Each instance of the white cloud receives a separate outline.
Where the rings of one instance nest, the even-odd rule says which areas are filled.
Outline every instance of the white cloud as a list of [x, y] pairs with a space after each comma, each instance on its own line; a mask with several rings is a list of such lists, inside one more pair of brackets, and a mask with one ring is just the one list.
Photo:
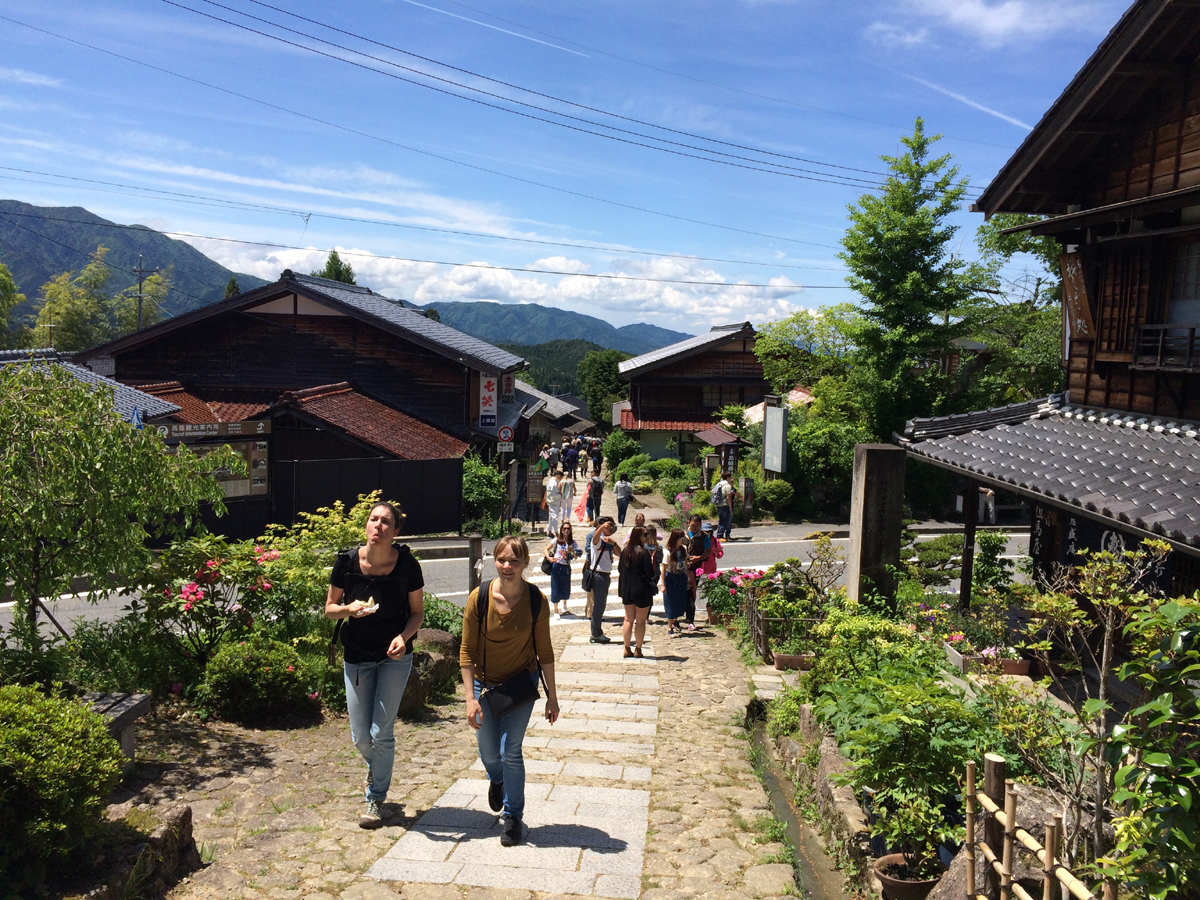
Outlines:
[[62, 84], [62, 79], [56, 78], [25, 70], [0, 67], [0, 81], [7, 81], [45, 87], [55, 87]]
[[531, 269], [548, 270], [578, 274], [586, 273], [590, 270], [591, 266], [583, 261], [562, 256], [553, 256], [539, 259], [525, 267]]
[[908, 48], [926, 43], [928, 38], [928, 28], [921, 28], [914, 31], [909, 31], [897, 25], [880, 21], [876, 21], [867, 27], [864, 34], [867, 40], [875, 44], [890, 47], [897, 47]]

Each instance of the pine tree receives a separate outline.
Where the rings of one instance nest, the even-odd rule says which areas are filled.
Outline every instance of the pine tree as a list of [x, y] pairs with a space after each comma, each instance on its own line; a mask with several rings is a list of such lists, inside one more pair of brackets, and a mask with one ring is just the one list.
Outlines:
[[241, 292], [236, 276], [231, 276], [225, 288], [224, 299], [229, 299], [237, 295]]
[[342, 261], [336, 250], [331, 250], [324, 269], [310, 273], [311, 275], [352, 285], [356, 284], [353, 270], [350, 264]]

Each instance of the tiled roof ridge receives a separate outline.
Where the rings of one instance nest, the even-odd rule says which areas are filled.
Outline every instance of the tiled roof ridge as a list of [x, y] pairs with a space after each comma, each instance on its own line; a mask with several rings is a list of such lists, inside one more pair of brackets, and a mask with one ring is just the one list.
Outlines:
[[156, 395], [167, 393], [182, 391], [184, 387], [180, 381], [176, 380], [135, 385], [134, 386], [139, 390]]
[[305, 402], [339, 394], [354, 392], [354, 387], [349, 381], [340, 382], [292, 391], [287, 391], [282, 394], [277, 402], [281, 404], [292, 402], [303, 404]]
[[1200, 423], [1189, 420], [1175, 420], [1139, 415], [1135, 413], [1125, 413], [1120, 411], [1070, 406], [1064, 406], [1058, 413], [1063, 417], [1144, 431], [1167, 434], [1195, 439], [1200, 437]]
[[1069, 392], [1063, 392], [1045, 397], [988, 409], [944, 416], [912, 419], [907, 422], [903, 434], [897, 434], [893, 437], [901, 444], [916, 443], [933, 438], [966, 433], [1007, 424], [1015, 424], [1033, 419], [1045, 418], [1059, 412], [1068, 404]]
[[70, 355], [65, 355], [52, 348], [33, 348], [31, 349], [22, 349], [0, 350], [0, 361], [23, 361], [32, 358], [50, 361], [69, 361]]
[[[290, 278], [298, 281], [329, 285], [340, 290], [370, 294], [375, 294], [370, 288], [313, 275], [307, 275], [289, 270], [284, 270], [280, 275], [281, 280]], [[396, 300], [395, 302], [403, 303], [403, 301]]]

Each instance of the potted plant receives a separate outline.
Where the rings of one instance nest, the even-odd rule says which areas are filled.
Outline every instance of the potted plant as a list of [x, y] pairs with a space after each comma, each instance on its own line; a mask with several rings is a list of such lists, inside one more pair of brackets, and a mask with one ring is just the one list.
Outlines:
[[698, 590], [704, 598], [709, 623], [716, 625], [727, 624], [735, 617], [739, 610], [738, 591], [734, 584], [732, 575], [728, 573], [715, 573], [698, 576]]
[[810, 649], [810, 642], [806, 630], [794, 630], [787, 638], [778, 641], [772, 640], [773, 660], [775, 668], [781, 670], [807, 670], [811, 668], [815, 659], [815, 655]]
[[954, 839], [956, 829], [947, 823], [943, 805], [933, 802], [921, 789], [895, 787], [878, 790], [872, 798], [876, 817], [871, 829], [872, 836], [882, 838], [887, 848], [895, 850], [873, 861], [874, 872], [884, 888], [884, 893], [888, 900], [923, 900], [934, 888], [944, 871], [938, 851], [943, 842]]
[[987, 647], [980, 652], [984, 665], [999, 666], [1003, 675], [1011, 675], [1028, 676], [1030, 672], [1031, 660], [1021, 658], [1017, 650], [1011, 647]]
[[975, 665], [982, 661], [983, 657], [974, 651], [970, 641], [962, 632], [952, 632], [946, 636], [943, 646], [950, 665], [965, 674]]

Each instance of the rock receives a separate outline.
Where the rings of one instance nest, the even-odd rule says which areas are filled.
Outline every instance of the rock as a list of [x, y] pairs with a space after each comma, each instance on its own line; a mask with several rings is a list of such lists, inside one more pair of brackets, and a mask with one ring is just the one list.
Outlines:
[[[948, 869], [928, 896], [927, 900], [960, 900], [969, 895], [988, 894], [988, 881], [986, 871], [987, 864], [981, 853], [977, 853], [976, 868], [976, 883], [974, 891], [968, 892], [967, 883], [966, 853], [960, 850]], [[1040, 890], [1033, 895], [1040, 896]]]
[[405, 900], [462, 900], [462, 895], [461, 889], [449, 884], [417, 883], [411, 882], [404, 885], [402, 891]]
[[399, 895], [388, 887], [376, 881], [364, 881], [353, 885], [341, 893], [341, 900], [398, 900]]
[[438, 652], [444, 656], [457, 658], [459, 650], [459, 641], [450, 633], [442, 630], [429, 628], [420, 628], [415, 637], [416, 642], [420, 643], [424, 648]]
[[[422, 715], [430, 696], [439, 686], [454, 682], [461, 672], [457, 652], [448, 653], [420, 650], [413, 653], [413, 668], [400, 705], [399, 714], [402, 718], [412, 718]], [[430, 629], [434, 634], [446, 634]]]
[[792, 866], [780, 863], [753, 866], [743, 874], [743, 884], [746, 892], [757, 897], [771, 897], [795, 892], [796, 888]]
[[467, 889], [466, 900], [532, 900], [533, 894], [530, 890], [511, 888], [481, 887], [472, 886]]

